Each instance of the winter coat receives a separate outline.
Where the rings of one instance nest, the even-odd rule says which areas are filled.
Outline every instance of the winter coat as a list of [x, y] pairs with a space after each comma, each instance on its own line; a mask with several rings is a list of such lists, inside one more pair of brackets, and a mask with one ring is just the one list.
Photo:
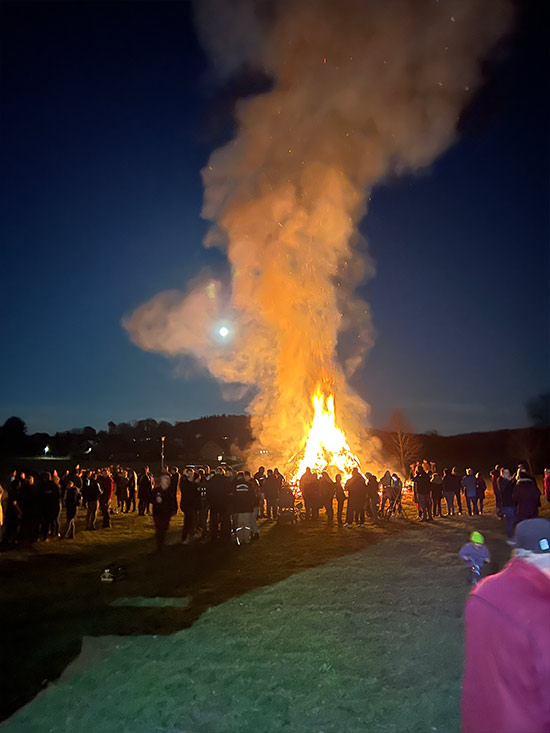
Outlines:
[[548, 733], [550, 729], [550, 699], [548, 689], [550, 677], [550, 627], [548, 610], [550, 606], [550, 578], [525, 560], [513, 558], [500, 573], [490, 576], [474, 587], [467, 602], [465, 616], [465, 665], [462, 700], [462, 733]]
[[535, 482], [532, 478], [527, 477], [525, 478], [520, 478], [516, 483], [512, 493], [512, 498], [517, 507], [517, 522], [532, 518], [538, 517], [538, 509], [541, 504], [539, 490]]
[[238, 479], [231, 496], [231, 507], [233, 512], [238, 514], [243, 513], [248, 513], [253, 511], [256, 504], [256, 495], [253, 486], [245, 481], [244, 479]]
[[476, 477], [472, 474], [468, 475], [468, 474], [463, 477], [461, 481], [461, 485], [464, 491], [465, 496], [469, 498], [477, 498], [477, 481]]
[[499, 476], [497, 483], [497, 489], [501, 498], [501, 502], [503, 507], [512, 507], [516, 505], [512, 497], [515, 484], [512, 479], [508, 479], [503, 476]]

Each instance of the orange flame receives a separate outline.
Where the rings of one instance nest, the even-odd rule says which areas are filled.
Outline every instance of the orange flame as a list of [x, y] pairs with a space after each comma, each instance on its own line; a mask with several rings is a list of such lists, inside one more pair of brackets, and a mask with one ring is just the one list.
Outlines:
[[310, 467], [312, 471], [319, 472], [330, 469], [336, 470], [342, 474], [344, 480], [350, 476], [354, 467], [360, 467], [359, 459], [352, 453], [344, 433], [336, 425], [333, 393], [326, 396], [318, 385], [312, 400], [314, 414], [307, 438], [303, 457], [299, 464], [295, 477], [296, 481], [305, 471], [306, 467]]

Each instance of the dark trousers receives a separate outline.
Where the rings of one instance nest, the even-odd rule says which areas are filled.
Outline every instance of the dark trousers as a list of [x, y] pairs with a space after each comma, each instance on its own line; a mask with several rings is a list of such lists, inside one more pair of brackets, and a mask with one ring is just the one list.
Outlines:
[[378, 497], [371, 496], [367, 496], [366, 501], [366, 508], [367, 514], [372, 521], [376, 522], [378, 518]]
[[136, 499], [135, 490], [134, 492], [130, 492], [130, 493], [126, 499], [126, 513], [130, 512], [130, 510], [135, 513], [136, 509]]
[[149, 513], [148, 510], [149, 501], [148, 498], [144, 497], [139, 497], [138, 502], [138, 513], [140, 516], [144, 516], [144, 515]]
[[161, 552], [164, 546], [165, 542], [166, 535], [168, 530], [170, 521], [170, 517], [162, 516], [153, 516], [153, 519], [155, 527], [155, 533], [157, 549], [158, 552]]
[[343, 515], [344, 499], [337, 499], [337, 520], [338, 524], [342, 524], [343, 522], [343, 518], [342, 520]]
[[447, 506], [447, 511], [448, 515], [454, 515], [454, 493], [450, 492], [444, 492], [444, 496]]
[[472, 497], [466, 496], [466, 501], [468, 513], [470, 515], [478, 515], [479, 513], [478, 505], [478, 501], [477, 497]]
[[324, 502], [324, 506], [327, 516], [328, 522], [332, 524], [334, 517], [333, 505], [332, 498], [330, 501], [328, 500]]
[[109, 507], [109, 502], [100, 502], [100, 509], [102, 517], [102, 528], [110, 528], [111, 525]]
[[479, 511], [481, 515], [483, 513], [484, 497], [478, 497]]
[[74, 538], [76, 533], [76, 520], [77, 510], [69, 509], [66, 511], [66, 515], [67, 525], [63, 537]]
[[439, 494], [433, 494], [432, 497], [433, 516], [441, 516], [442, 506], [442, 495], [438, 493]]
[[210, 536], [213, 541], [219, 539], [230, 539], [231, 531], [230, 526], [230, 515], [227, 507], [223, 506], [213, 506], [210, 507]]
[[304, 496], [305, 507], [306, 519], [318, 519], [319, 513], [318, 503], [316, 498], [311, 497], [307, 498]]
[[95, 529], [95, 525], [97, 513], [98, 504], [97, 500], [88, 502], [87, 508], [86, 521], [86, 527], [89, 531]]
[[182, 529], [182, 541], [185, 541], [188, 537], [192, 538], [196, 531], [198, 525], [199, 513], [199, 509], [196, 507], [189, 507], [183, 506], [182, 510], [184, 514], [184, 519]]
[[266, 514], [268, 519], [272, 517], [273, 519], [277, 519], [278, 513], [278, 499], [276, 498], [265, 497], [266, 499]]
[[455, 492], [455, 496], [457, 504], [458, 512], [461, 513], [462, 513], [462, 506], [461, 495], [460, 491], [456, 491], [458, 492]]
[[430, 494], [424, 494], [418, 493], [418, 500], [420, 507], [422, 511], [422, 521], [427, 521], [433, 519], [432, 512], [432, 503]]
[[346, 523], [351, 525], [354, 521], [360, 524], [364, 524], [365, 518], [365, 514], [364, 505], [360, 503], [353, 503], [348, 500], [348, 505], [346, 517]]
[[514, 534], [514, 529], [516, 522], [516, 511], [515, 507], [505, 506], [501, 507], [501, 509], [506, 521], [506, 533], [508, 539], [512, 539]]

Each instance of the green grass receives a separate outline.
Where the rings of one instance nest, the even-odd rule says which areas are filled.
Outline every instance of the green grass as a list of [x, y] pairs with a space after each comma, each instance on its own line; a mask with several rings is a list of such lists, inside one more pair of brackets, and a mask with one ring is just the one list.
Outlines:
[[[87, 642], [80, 662], [6, 723], [6, 731], [58, 732], [67, 731], [188, 731], [210, 733], [241, 731], [364, 731], [386, 733], [409, 731], [458, 731], [462, 646], [462, 612], [468, 589], [456, 553], [473, 527], [483, 530], [494, 558], [493, 571], [502, 566], [508, 557], [501, 525], [493, 515], [476, 518], [442, 519], [429, 526], [394, 522], [383, 528], [343, 530], [325, 527], [273, 528], [256, 547], [227, 551], [171, 547], [163, 559], [139, 554], [126, 581], [105, 588], [92, 576], [89, 581], [95, 601], [86, 611], [82, 599], [72, 605], [65, 623], [87, 633], [137, 634]], [[188, 608], [114, 608], [108, 605], [116, 596], [190, 596]], [[59, 614], [64, 591], [55, 597]], [[142, 540], [144, 554], [150, 550], [150, 540]], [[39, 623], [37, 638], [48, 629]]]

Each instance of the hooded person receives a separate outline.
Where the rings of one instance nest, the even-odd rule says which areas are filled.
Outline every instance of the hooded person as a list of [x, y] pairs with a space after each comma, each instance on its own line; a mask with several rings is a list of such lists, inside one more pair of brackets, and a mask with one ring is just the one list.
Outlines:
[[548, 733], [550, 729], [550, 699], [548, 691], [550, 674], [550, 521], [537, 517], [517, 524], [515, 539], [516, 546], [512, 558], [502, 571], [487, 578], [475, 586], [466, 604], [465, 621], [465, 663], [462, 698], [462, 733]]
[[500, 469], [500, 475], [497, 482], [497, 489], [499, 494], [501, 505], [501, 512], [505, 519], [506, 523], [507, 544], [514, 545], [513, 538], [514, 529], [516, 522], [516, 503], [513, 497], [513, 492], [515, 485], [509, 470], [504, 467]]
[[517, 522], [537, 517], [541, 503], [540, 492], [535, 481], [529, 474], [526, 468], [520, 466], [517, 471], [516, 475], [514, 488], [512, 492], [512, 498], [516, 505], [517, 517]]
[[479, 514], [477, 480], [472, 469], [467, 467], [466, 472], [461, 481], [461, 485], [465, 495], [468, 513], [470, 516]]

